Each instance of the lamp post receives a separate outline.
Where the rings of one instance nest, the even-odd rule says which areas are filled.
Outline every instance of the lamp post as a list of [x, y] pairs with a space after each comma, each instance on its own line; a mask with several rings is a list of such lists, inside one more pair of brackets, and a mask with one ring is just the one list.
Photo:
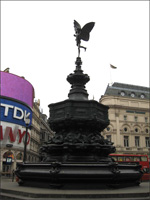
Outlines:
[[27, 138], [28, 128], [30, 127], [28, 127], [30, 123], [30, 119], [26, 118], [25, 120], [26, 128], [25, 138], [24, 145], [24, 154], [23, 161], [25, 164], [26, 160], [26, 150], [27, 142]]

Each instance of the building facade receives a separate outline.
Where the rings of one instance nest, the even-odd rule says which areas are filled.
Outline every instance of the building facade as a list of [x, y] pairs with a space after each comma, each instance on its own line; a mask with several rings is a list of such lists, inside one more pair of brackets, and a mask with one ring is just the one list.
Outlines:
[[47, 121], [47, 116], [46, 115], [41, 113], [40, 116], [41, 123], [41, 127], [40, 132], [41, 130], [40, 134], [40, 138], [41, 144], [40, 142], [41, 146], [45, 143], [43, 142], [45, 142], [49, 141], [54, 135], [54, 133], [50, 128]]
[[120, 83], [114, 83], [112, 86], [108, 85], [104, 95], [100, 99], [100, 103], [104, 104], [109, 106], [109, 115], [110, 125], [101, 133], [104, 137], [113, 142], [116, 147], [116, 154], [145, 154], [149, 155], [150, 149], [150, 92], [150, 88]]
[[53, 132], [50, 128], [47, 122], [47, 117], [46, 115], [41, 113], [40, 108], [40, 101], [38, 98], [33, 104], [33, 112], [32, 121], [31, 136], [31, 140], [30, 149], [27, 153], [27, 158], [28, 162], [37, 162], [41, 161], [41, 156], [39, 151], [40, 147], [44, 144], [44, 142], [49, 140], [49, 139], [53, 137], [54, 133]]
[[37, 162], [41, 159], [39, 159], [39, 155], [40, 139], [40, 111], [39, 107], [40, 105], [39, 101], [33, 103], [33, 113], [32, 118], [31, 135], [30, 148], [27, 152], [27, 161], [30, 162]]

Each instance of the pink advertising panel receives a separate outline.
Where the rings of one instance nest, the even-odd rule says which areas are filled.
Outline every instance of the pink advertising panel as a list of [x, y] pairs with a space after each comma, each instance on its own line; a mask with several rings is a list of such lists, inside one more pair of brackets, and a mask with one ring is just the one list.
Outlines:
[[34, 89], [32, 85], [26, 80], [25, 79], [13, 74], [5, 72], [0, 71], [0, 84], [1, 86], [0, 91], [0, 95], [3, 96], [12, 98], [23, 102], [30, 106], [32, 109], [33, 107]]

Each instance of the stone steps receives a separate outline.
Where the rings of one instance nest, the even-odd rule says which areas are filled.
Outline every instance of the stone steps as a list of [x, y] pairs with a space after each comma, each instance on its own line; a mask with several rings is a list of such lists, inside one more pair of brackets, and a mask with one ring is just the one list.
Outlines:
[[[78, 192], [67, 193], [67, 191], [65, 190], [61, 192], [58, 192], [57, 188], [55, 192], [47, 194], [38, 193], [34, 193], [18, 191], [3, 189], [1, 189], [0, 194], [1, 199], [6, 200], [29, 200], [33, 200], [37, 199], [42, 200], [60, 200], [58, 199], [63, 200], [67, 199], [74, 200], [72, 199], [77, 200], [81, 199], [82, 200], [87, 199], [85, 200], [96, 199], [100, 199], [100, 200], [104, 199], [119, 200], [123, 198], [124, 200], [128, 199], [129, 200], [139, 200], [137, 199], [144, 200], [148, 200], [150, 196], [150, 192], [142, 193], [117, 193], [117, 189], [115, 193], [96, 193], [90, 192], [92, 193], [86, 193], [86, 189], [84, 193], [79, 190]], [[31, 188], [30, 189], [31, 191]]]

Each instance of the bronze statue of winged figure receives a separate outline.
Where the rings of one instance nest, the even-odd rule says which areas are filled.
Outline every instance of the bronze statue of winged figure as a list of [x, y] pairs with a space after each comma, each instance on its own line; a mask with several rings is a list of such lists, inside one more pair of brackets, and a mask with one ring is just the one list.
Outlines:
[[80, 25], [75, 19], [74, 21], [75, 35], [74, 35], [76, 38], [76, 43], [78, 47], [78, 58], [80, 55], [80, 48], [84, 48], [85, 51], [86, 49], [87, 48], [80, 45], [81, 44], [81, 40], [88, 41], [90, 37], [90, 33], [93, 28], [95, 24], [95, 22], [90, 22], [84, 25], [82, 29]]

